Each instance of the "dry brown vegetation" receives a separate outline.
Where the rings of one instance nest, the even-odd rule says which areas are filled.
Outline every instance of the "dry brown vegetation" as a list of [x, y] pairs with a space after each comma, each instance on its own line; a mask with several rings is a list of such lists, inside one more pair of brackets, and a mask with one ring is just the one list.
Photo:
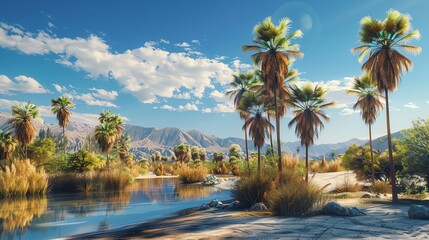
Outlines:
[[185, 164], [183, 164], [177, 168], [178, 170], [179, 179], [184, 183], [192, 183], [201, 182], [203, 181], [205, 176], [208, 174], [208, 169], [203, 166], [198, 166], [194, 168], [190, 167]]

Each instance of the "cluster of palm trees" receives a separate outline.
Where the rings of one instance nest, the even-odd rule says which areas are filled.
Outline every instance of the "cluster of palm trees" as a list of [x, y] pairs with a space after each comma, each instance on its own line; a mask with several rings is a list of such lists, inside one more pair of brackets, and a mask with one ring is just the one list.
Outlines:
[[[307, 150], [306, 162], [308, 166], [308, 147], [313, 144], [315, 138], [323, 127], [323, 120], [329, 119], [322, 109], [333, 105], [333, 102], [327, 103], [324, 98], [326, 91], [319, 85], [313, 86], [309, 83], [301, 87], [293, 84], [298, 78], [298, 73], [297, 69], [291, 69], [292, 61], [298, 57], [302, 57], [303, 53], [299, 49], [299, 45], [291, 43], [294, 38], [302, 37], [302, 32], [297, 30], [290, 34], [288, 32], [290, 20], [286, 18], [281, 20], [277, 26], [272, 23], [271, 18], [266, 18], [263, 22], [256, 25], [254, 29], [255, 38], [252, 45], [246, 45], [242, 47], [243, 51], [251, 51], [255, 52], [251, 57], [256, 68], [246, 73], [237, 73], [233, 75], [233, 80], [230, 85], [231, 90], [226, 93], [230, 98], [234, 98], [234, 105], [244, 123], [243, 128], [245, 134], [246, 148], [246, 160], [248, 161], [247, 135], [249, 134], [258, 150], [258, 171], [260, 171], [260, 149], [265, 143], [266, 136], [270, 138], [271, 152], [274, 156], [272, 133], [275, 129], [277, 140], [278, 171], [282, 173], [282, 156], [280, 134], [280, 118], [286, 115], [287, 110], [290, 106], [294, 109], [292, 121], [288, 124], [290, 128], [295, 125], [295, 132]], [[271, 122], [270, 116], [275, 118], [275, 128]], [[308, 171], [305, 177], [308, 181]]]
[[[407, 14], [403, 14], [395, 10], [389, 10], [386, 17], [383, 21], [366, 17], [361, 20], [360, 41], [363, 45], [356, 47], [351, 50], [355, 53], [360, 52], [359, 57], [359, 62], [368, 56], [367, 60], [363, 63], [362, 68], [368, 76], [369, 80], [361, 80], [355, 82], [354, 88], [351, 92], [360, 96], [354, 108], [360, 108], [362, 113], [362, 117], [369, 126], [371, 149], [371, 161], [373, 164], [371, 134], [371, 125], [375, 120], [376, 113], [382, 108], [380, 95], [384, 93], [386, 112], [388, 149], [390, 168], [390, 177], [392, 188], [392, 202], [398, 202], [398, 194], [396, 186], [395, 168], [393, 159], [390, 123], [389, 93], [396, 90], [400, 81], [403, 71], [409, 71], [412, 67], [412, 61], [400, 53], [399, 50], [414, 54], [420, 53], [421, 49], [420, 47], [408, 45], [411, 40], [416, 40], [420, 39], [420, 34], [418, 30], [412, 30], [410, 21], [411, 17]], [[372, 178], [374, 178], [374, 171], [372, 165]], [[373, 88], [377, 88], [378, 92], [374, 91]]]

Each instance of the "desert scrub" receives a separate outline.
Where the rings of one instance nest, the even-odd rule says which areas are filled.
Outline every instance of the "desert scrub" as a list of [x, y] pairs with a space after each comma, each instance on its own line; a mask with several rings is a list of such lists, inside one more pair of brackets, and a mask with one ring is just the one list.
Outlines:
[[281, 216], [302, 216], [314, 214], [321, 211], [326, 201], [322, 194], [322, 188], [319, 187], [312, 182], [311, 181], [307, 183], [301, 178], [295, 178], [289, 181], [285, 184], [277, 189], [271, 192], [268, 197], [268, 203], [272, 212], [276, 215]]
[[389, 183], [390, 182], [382, 181], [375, 181], [371, 186], [370, 188], [371, 192], [384, 194], [387, 193], [391, 193], [391, 187]]
[[233, 175], [238, 176], [244, 171], [244, 165], [242, 160], [237, 159], [230, 161], [231, 172], [232, 170]]
[[269, 192], [274, 188], [274, 184], [276, 177], [272, 172], [267, 172], [263, 171], [261, 174], [257, 174], [256, 170], [249, 173], [251, 174], [241, 176], [241, 178], [237, 181], [233, 187], [232, 192], [233, 198], [240, 201], [241, 207], [246, 208], [250, 208], [254, 204], [260, 202], [268, 203], [266, 198]]
[[157, 164], [156, 165], [154, 168], [154, 172], [156, 175], [157, 176], [161, 176], [165, 174], [166, 172], [163, 164], [161, 163]]
[[223, 162], [225, 161], [223, 161], [214, 163], [215, 164], [214, 173], [215, 174], [229, 174], [229, 167], [228, 165], [230, 164]]
[[29, 195], [40, 195], [45, 193], [47, 189], [48, 185], [47, 176], [43, 169], [37, 170], [35, 166], [31, 164], [29, 160], [13, 160], [10, 166], [6, 166], [4, 171], [0, 171], [0, 197], [23, 197]]
[[285, 168], [295, 171], [297, 171], [298, 167], [299, 167], [300, 159], [299, 155], [296, 155], [295, 158], [292, 154], [286, 153], [287, 154], [283, 154], [282, 159], [282, 163]]
[[205, 176], [208, 174], [208, 170], [203, 166], [198, 166], [194, 168], [184, 165], [181, 165], [179, 169], [178, 170], [179, 179], [184, 183], [192, 183], [201, 182], [203, 181]]
[[406, 194], [412, 194], [410, 195], [419, 194], [425, 194], [427, 191], [427, 183], [425, 179], [424, 178], [417, 175], [411, 175], [413, 176], [408, 176], [401, 178], [398, 179], [399, 186], [404, 190]]

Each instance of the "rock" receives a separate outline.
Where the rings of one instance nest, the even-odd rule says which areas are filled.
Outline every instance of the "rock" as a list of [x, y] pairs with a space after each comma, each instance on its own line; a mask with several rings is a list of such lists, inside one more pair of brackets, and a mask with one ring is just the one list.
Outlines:
[[210, 201], [208, 204], [209, 207], [216, 207], [219, 203], [223, 204], [217, 199]]
[[207, 204], [201, 204], [201, 205], [199, 209], [200, 210], [206, 210], [210, 208], [211, 207]]
[[216, 207], [216, 208], [221, 209], [223, 208], [223, 205], [220, 201], [217, 206]]
[[413, 205], [409, 208], [408, 213], [409, 218], [418, 219], [420, 219], [429, 220], [429, 208], [426, 207], [421, 205]]
[[228, 209], [240, 209], [241, 206], [239, 201], [237, 200], [236, 200], [232, 202], [228, 205]]
[[326, 215], [337, 216], [359, 216], [366, 215], [366, 214], [355, 207], [349, 208], [351, 207], [344, 207], [338, 203], [336, 202], [330, 202], [324, 206], [323, 211]]
[[263, 211], [267, 210], [267, 206], [266, 208], [265, 204], [261, 203], [258, 203], [254, 204], [251, 208], [252, 211]]
[[360, 198], [372, 198], [372, 195], [368, 193], [366, 193]]
[[375, 196], [375, 198], [381, 198], [381, 194], [379, 193], [378, 192]]

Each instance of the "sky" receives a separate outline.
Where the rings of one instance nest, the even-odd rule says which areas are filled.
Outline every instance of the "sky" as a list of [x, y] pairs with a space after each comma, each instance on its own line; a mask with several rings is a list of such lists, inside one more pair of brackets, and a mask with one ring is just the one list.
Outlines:
[[[429, 61], [429, 22], [427, 16], [429, 0], [386, 0], [264, 1], [219, 0], [215, 1], [189, 0], [185, 1], [140, 1], [136, 0], [124, 1], [101, 0], [85, 1], [2, 1], [0, 12], [0, 111], [9, 112], [12, 105], [30, 101], [40, 107], [45, 122], [56, 123], [56, 118], [49, 112], [50, 99], [63, 95], [70, 97], [76, 106], [73, 110], [72, 121], [96, 124], [99, 112], [110, 110], [124, 117], [128, 124], [157, 128], [176, 127], [186, 130], [197, 130], [220, 137], [244, 137], [241, 128], [243, 124], [230, 101], [224, 94], [228, 89], [233, 73], [253, 68], [249, 53], [242, 53], [241, 45], [250, 44], [253, 38], [253, 27], [270, 15], [275, 23], [286, 17], [292, 19], [291, 30], [302, 29], [304, 37], [296, 40], [305, 56], [294, 62], [294, 68], [299, 69], [301, 81], [309, 81], [323, 85], [328, 89], [327, 100], [336, 101], [336, 107], [326, 111], [330, 118], [316, 143], [335, 143], [355, 138], [366, 139], [368, 131], [358, 112], [351, 110], [356, 97], [344, 94], [345, 90], [350, 87], [354, 76], [361, 76], [361, 64], [350, 49], [359, 45], [359, 22], [365, 15], [384, 20], [387, 10], [392, 8], [411, 15], [413, 28], [420, 31], [422, 38], [412, 43], [423, 48], [422, 52], [416, 56], [406, 54], [414, 63], [413, 70], [404, 75], [398, 89], [390, 95], [392, 133], [410, 127], [413, 120], [429, 117], [429, 103], [427, 65]], [[286, 127], [292, 116], [290, 110], [288, 115], [281, 120], [281, 141], [297, 141], [293, 130]], [[373, 136], [381, 136], [386, 134], [385, 114], [383, 110], [373, 127]]]

